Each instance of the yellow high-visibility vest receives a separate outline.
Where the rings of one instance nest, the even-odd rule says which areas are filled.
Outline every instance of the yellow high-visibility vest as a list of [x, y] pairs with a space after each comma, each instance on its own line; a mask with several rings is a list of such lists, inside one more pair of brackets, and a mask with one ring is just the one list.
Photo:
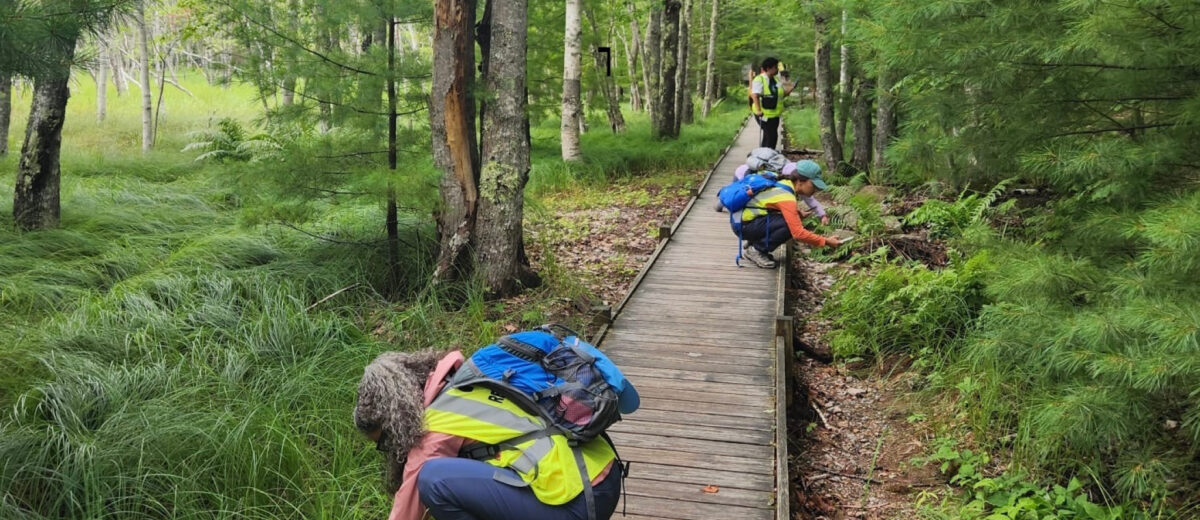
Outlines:
[[[490, 464], [516, 471], [525, 485], [529, 486], [539, 500], [547, 505], [560, 505], [569, 502], [584, 490], [584, 483], [577, 457], [577, 450], [586, 468], [588, 482], [593, 481], [616, 457], [614, 450], [604, 438], [597, 438], [574, 448], [562, 434], [538, 435], [537, 432], [545, 432], [550, 425], [539, 416], [528, 413], [505, 396], [480, 384], [467, 387], [446, 389], [427, 407], [424, 418], [428, 431], [454, 435], [491, 445], [498, 445], [500, 449], [495, 458], [486, 460]], [[515, 439], [519, 441], [514, 445], [508, 444]], [[522, 482], [507, 482], [518, 486]], [[614, 467], [611, 471], [621, 471]]]
[[[783, 112], [783, 98], [779, 84], [775, 83], [774, 88], [772, 88], [772, 79], [764, 73], [755, 77], [753, 81], [762, 85], [762, 94], [759, 94], [760, 104], [764, 118], [772, 118], [779, 117]], [[774, 99], [774, 108], [768, 108], [767, 106]]]

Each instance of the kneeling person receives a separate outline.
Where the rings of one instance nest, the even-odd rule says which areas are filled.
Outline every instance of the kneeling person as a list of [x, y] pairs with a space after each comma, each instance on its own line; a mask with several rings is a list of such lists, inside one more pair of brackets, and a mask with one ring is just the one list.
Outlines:
[[759, 267], [774, 268], [778, 264], [769, 253], [791, 238], [815, 247], [838, 246], [842, 243], [836, 237], [825, 237], [811, 232], [804, 228], [800, 211], [797, 204], [799, 198], [812, 197], [817, 191], [826, 189], [819, 165], [809, 159], [795, 162], [795, 168], [787, 168], [781, 173], [779, 183], [793, 191], [778, 186], [765, 189], [754, 196], [741, 213], [740, 218], [733, 221], [733, 231], [740, 234], [746, 248], [743, 255]]

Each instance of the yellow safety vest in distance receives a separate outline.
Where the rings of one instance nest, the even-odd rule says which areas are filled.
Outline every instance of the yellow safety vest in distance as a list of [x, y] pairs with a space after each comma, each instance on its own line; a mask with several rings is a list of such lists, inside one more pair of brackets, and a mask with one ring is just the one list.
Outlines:
[[[765, 74], [760, 74], [754, 78], [754, 82], [761, 84], [763, 93], [759, 95], [760, 99], [760, 105], [762, 109], [764, 118], [772, 118], [779, 117], [783, 112], [783, 99], [777, 82], [772, 90], [771, 86], [772, 80]], [[766, 106], [770, 104], [770, 99], [774, 99], [775, 103], [773, 109]]]
[[[599, 437], [577, 448], [572, 448], [566, 438], [560, 434], [538, 437], [510, 447], [502, 444], [520, 436], [546, 430], [547, 424], [538, 416], [529, 414], [506, 397], [482, 385], [445, 390], [427, 407], [424, 418], [428, 431], [455, 435], [483, 443], [503, 446], [496, 458], [487, 460], [490, 464], [516, 471], [541, 502], [551, 505], [560, 505], [569, 502], [584, 490], [584, 484], [574, 450], [580, 450], [588, 475], [588, 482], [594, 480], [615, 458], [614, 450], [605, 440]], [[504, 481], [518, 486], [522, 483]]]
[[[782, 202], [798, 200], [796, 195], [778, 187], [770, 187], [758, 193], [748, 202], [746, 207], [742, 212], [740, 216], [742, 222], [747, 222], [764, 215], [768, 213], [767, 204], [776, 204]], [[785, 179], [778, 182], [787, 186], [795, 190], [795, 186], [793, 182]]]

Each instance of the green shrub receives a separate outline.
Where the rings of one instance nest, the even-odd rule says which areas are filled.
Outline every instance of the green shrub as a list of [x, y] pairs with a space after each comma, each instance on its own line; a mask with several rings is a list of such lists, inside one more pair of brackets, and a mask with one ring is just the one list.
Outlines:
[[1045, 486], [1037, 484], [1026, 471], [1010, 470], [991, 476], [985, 470], [991, 459], [988, 454], [955, 447], [953, 442], [942, 439], [937, 442], [937, 450], [925, 461], [938, 464], [942, 473], [950, 476], [950, 484], [960, 489], [963, 493], [955, 500], [948, 500], [938, 504], [926, 504], [932, 495], [922, 496], [918, 501], [924, 517], [962, 520], [1045, 519], [1129, 520], [1152, 518], [1132, 504], [1107, 506], [1093, 502], [1079, 479], [1071, 478], [1066, 486], [1058, 485]]
[[988, 253], [981, 253], [967, 259], [961, 259], [943, 270], [932, 270], [918, 264], [899, 264], [881, 263], [867, 275], [842, 278], [834, 288], [834, 293], [822, 312], [836, 327], [829, 337], [835, 355], [842, 358], [899, 353], [906, 353], [918, 356], [941, 355], [971, 324], [984, 302], [982, 281], [992, 268]]

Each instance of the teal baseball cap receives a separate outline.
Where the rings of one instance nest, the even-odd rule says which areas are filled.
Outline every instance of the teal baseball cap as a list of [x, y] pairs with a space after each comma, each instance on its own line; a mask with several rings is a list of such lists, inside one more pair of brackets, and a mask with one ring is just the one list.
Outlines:
[[787, 176], [794, 174], [807, 179], [811, 180], [816, 188], [823, 191], [827, 189], [827, 185], [821, 177], [821, 167], [814, 161], [805, 159], [786, 165], [780, 174]]

